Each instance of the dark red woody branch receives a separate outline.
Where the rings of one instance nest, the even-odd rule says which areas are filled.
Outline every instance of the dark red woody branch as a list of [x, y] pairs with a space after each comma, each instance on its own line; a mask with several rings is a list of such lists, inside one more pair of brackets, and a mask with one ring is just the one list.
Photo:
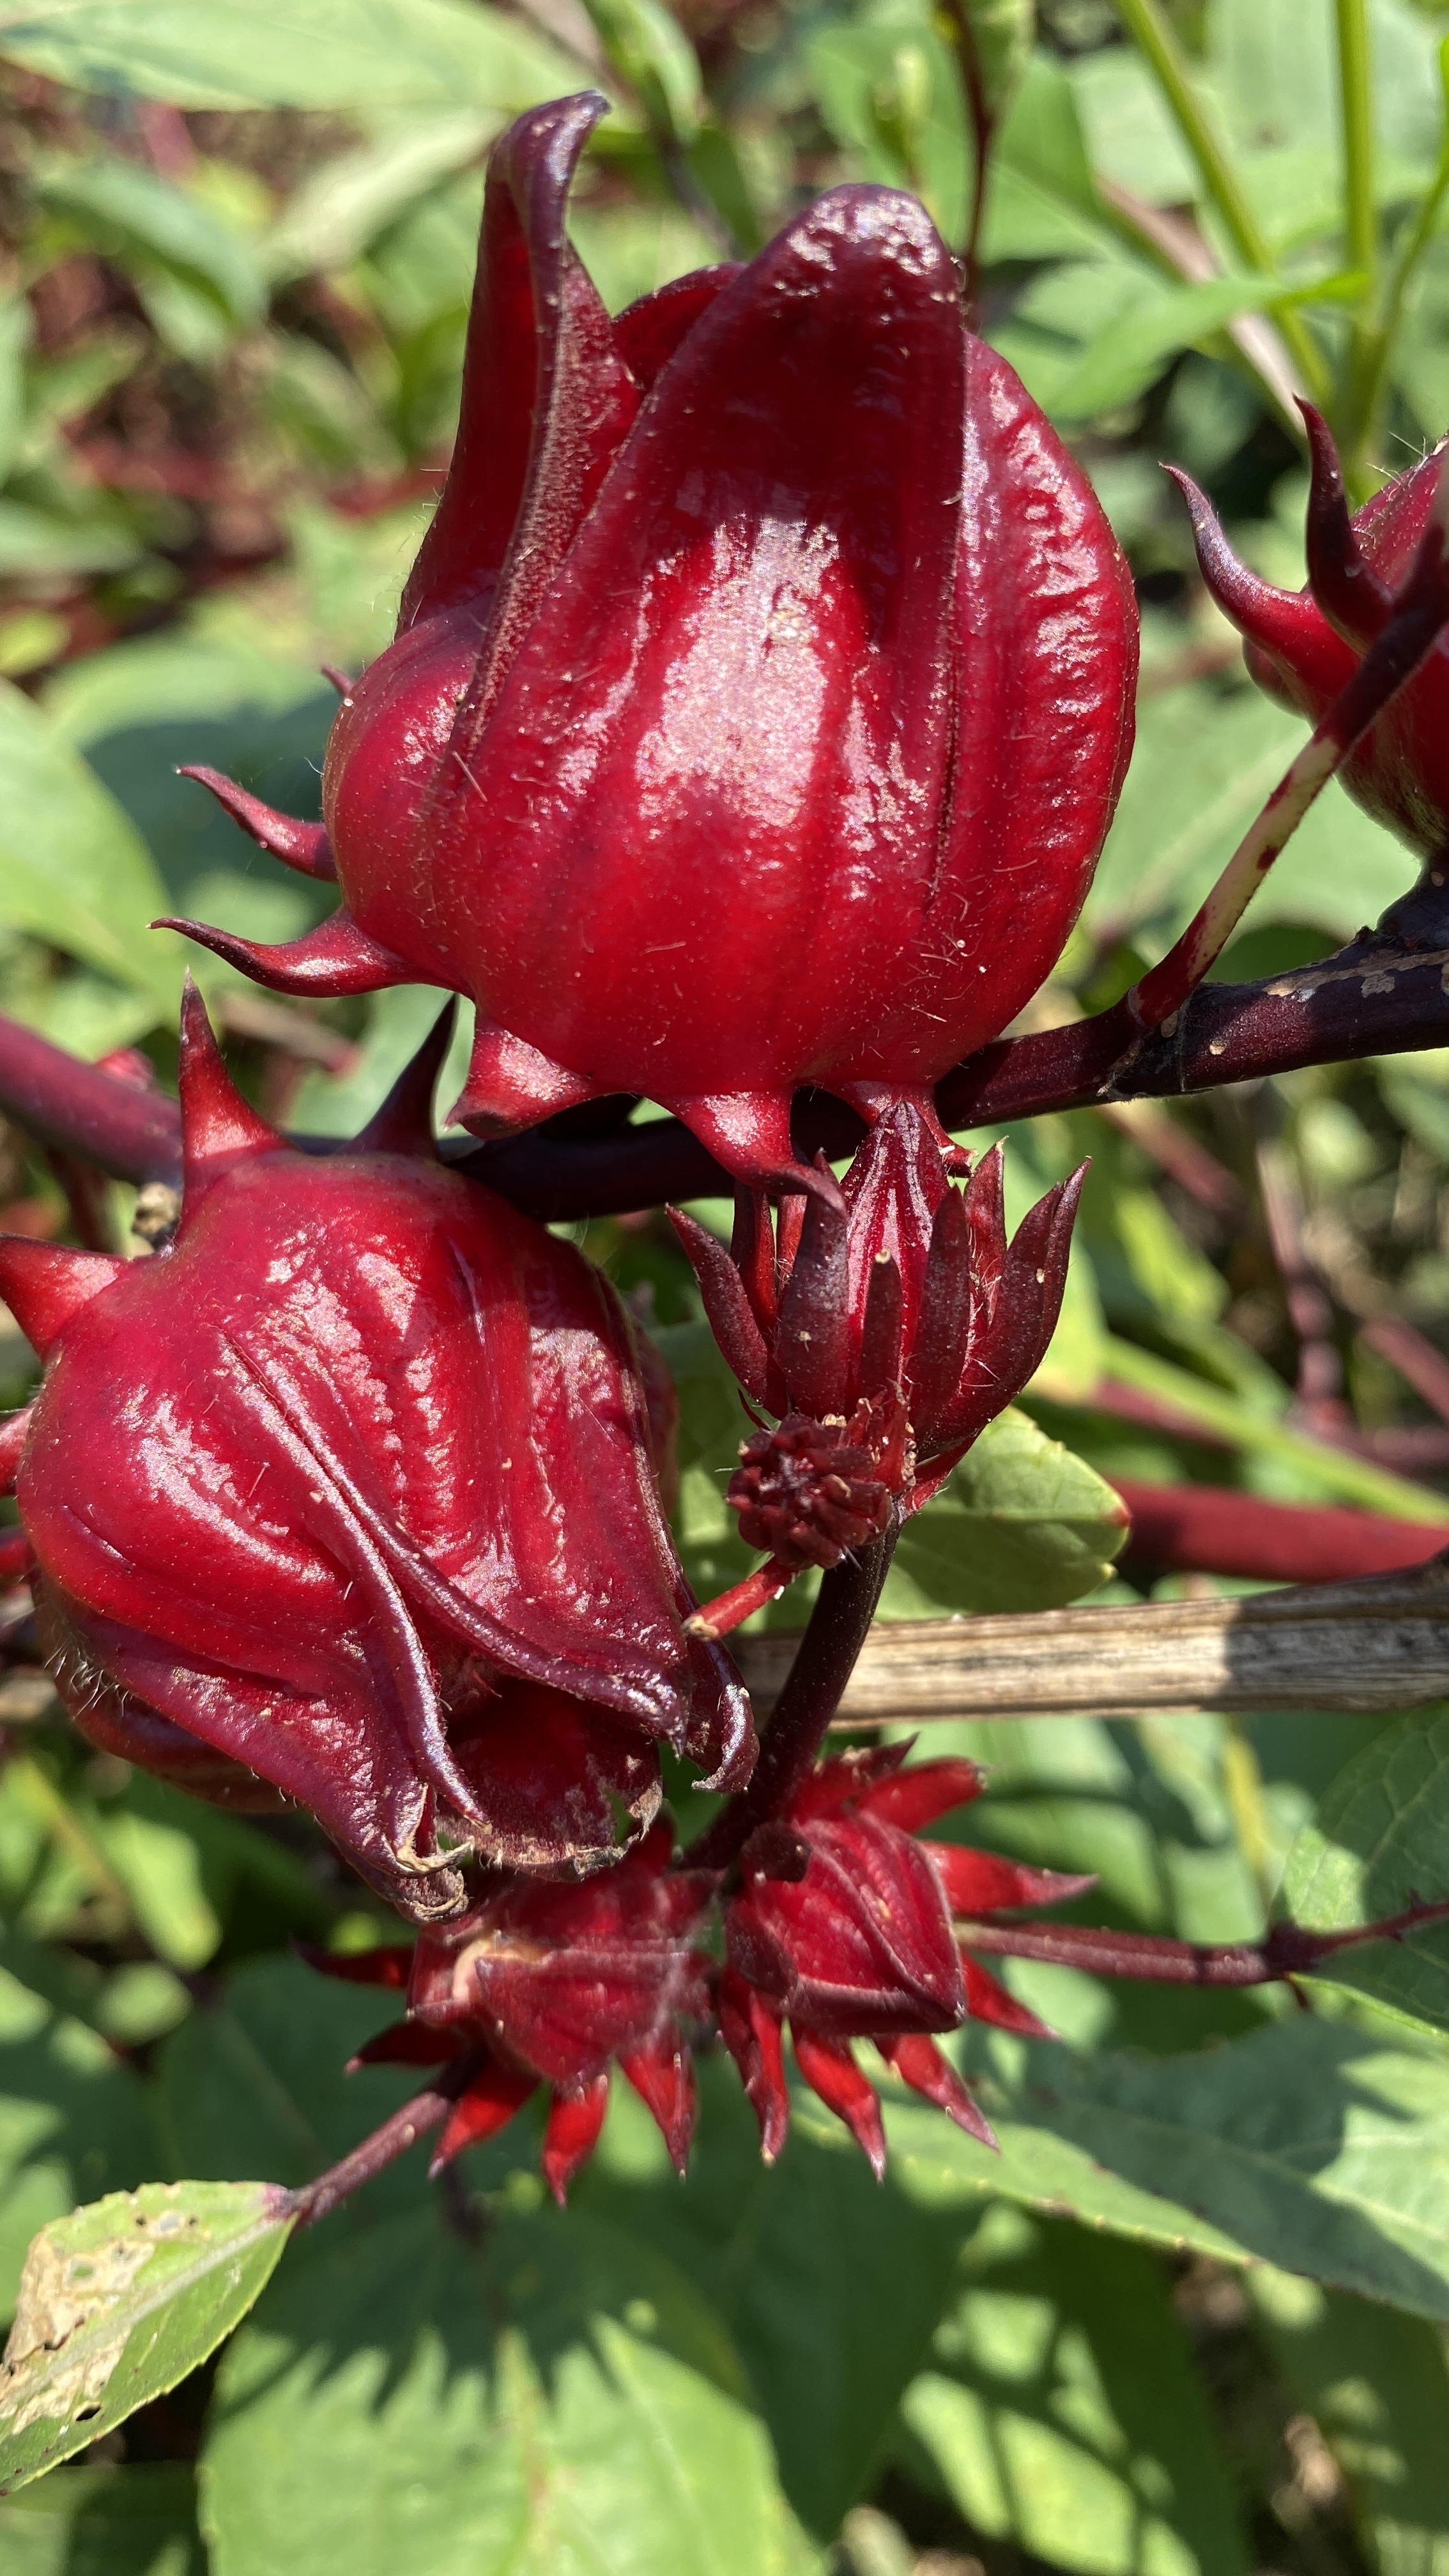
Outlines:
[[[1312, 1065], [1419, 1051], [1449, 1043], [1449, 908], [1416, 891], [1386, 915], [1382, 924], [1322, 961], [1259, 982], [1199, 986], [1168, 1028], [1147, 1031], [1124, 1062], [1120, 1036], [1098, 1019], [992, 1043], [957, 1067], [936, 1087], [939, 1112], [946, 1127], [989, 1126], [1109, 1100], [1182, 1097]], [[582, 1135], [545, 1123], [516, 1139], [446, 1158], [515, 1205], [546, 1222], [579, 1219], [730, 1192], [730, 1178], [696, 1138], [676, 1120]], [[179, 1122], [173, 1101], [136, 1090], [0, 1014], [0, 1111], [46, 1144], [82, 1157], [120, 1180], [173, 1182], [179, 1169]], [[863, 1134], [863, 1123], [841, 1104], [807, 1091], [796, 1104], [799, 1152], [848, 1155]]]

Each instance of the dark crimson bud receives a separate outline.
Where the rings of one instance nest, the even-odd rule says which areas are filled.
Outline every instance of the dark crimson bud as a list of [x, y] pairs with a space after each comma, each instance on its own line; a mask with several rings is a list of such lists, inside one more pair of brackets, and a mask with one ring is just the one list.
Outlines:
[[[1365, 652], [1386, 623], [1394, 596], [1410, 572], [1433, 513], [1446, 443], [1385, 485], [1353, 516], [1348, 511], [1336, 449], [1326, 425], [1312, 406], [1302, 404], [1310, 435], [1312, 474], [1307, 520], [1309, 585], [1301, 593], [1284, 592], [1255, 576], [1236, 559], [1206, 498], [1184, 474], [1175, 475], [1189, 505], [1203, 578], [1216, 601], [1245, 637], [1247, 666], [1255, 679], [1276, 700], [1317, 724], [1350, 680]], [[1431, 861], [1442, 857], [1449, 842], [1449, 646], [1442, 638], [1413, 678], [1403, 686], [1340, 770], [1345, 786], [1365, 809]]]
[[[559, 2201], [595, 2146], [605, 2116], [612, 2060], [651, 2111], [679, 2171], [686, 2166], [695, 2112], [695, 2089], [685, 2026], [708, 2018], [710, 1959], [695, 1946], [718, 1885], [717, 1875], [672, 1864], [673, 1828], [665, 1819], [613, 1866], [581, 1884], [504, 1876], [462, 1921], [418, 1941], [409, 1977], [409, 2018], [368, 2043], [355, 2062], [429, 2064], [477, 2060], [445, 2126], [432, 2164], [435, 2172], [462, 2148], [497, 2132], [542, 2083], [551, 2096], [541, 2157], [545, 2177]], [[325, 1973], [396, 1985], [395, 1953], [367, 1953], [367, 1963], [312, 1954]]]
[[785, 1815], [757, 1829], [740, 1854], [740, 1887], [725, 1906], [728, 1964], [717, 1993], [720, 2028], [755, 2107], [768, 2160], [779, 2153], [789, 2120], [781, 2041], [787, 2022], [801, 2076], [847, 2124], [879, 2174], [886, 2156], [878, 2102], [850, 2049], [851, 2039], [870, 2038], [902, 2079], [973, 2135], [994, 2145], [989, 2126], [961, 2079], [929, 2037], [975, 2018], [1024, 2034], [1045, 2035], [1045, 2026], [967, 1953], [951, 1918], [964, 1913], [980, 1921], [1003, 1908], [1064, 1901], [1093, 1881], [1028, 1867], [957, 1846], [916, 1841], [915, 1832], [981, 1792], [982, 1776], [973, 1764], [955, 1758], [903, 1768], [909, 1746], [896, 1744], [820, 1763]]
[[406, 590], [398, 639], [347, 693], [326, 756], [323, 839], [222, 785], [228, 808], [270, 848], [314, 874], [335, 865], [343, 907], [306, 939], [274, 949], [187, 924], [221, 954], [278, 989], [335, 994], [418, 980], [467, 993], [478, 1005], [477, 1043], [457, 1114], [479, 1134], [501, 1134], [607, 1092], [642, 1092], [676, 1110], [736, 1174], [819, 1190], [791, 1156], [789, 1098], [807, 1080], [876, 1115], [1000, 1031], [1043, 980], [1075, 919], [1111, 817], [1130, 746], [1137, 635], [1130, 580], [1092, 488], [1002, 358], [963, 329], [954, 261], [918, 203], [883, 187], [843, 186], [820, 197], [749, 263], [678, 281], [612, 322], [568, 242], [564, 212], [573, 166], [604, 101], [587, 94], [529, 111], [498, 143], [490, 167], [457, 442], [447, 488]]
[[853, 1160], [839, 1200], [786, 1198], [775, 1222], [764, 1193], [741, 1193], [731, 1253], [693, 1219], [673, 1209], [670, 1216], [697, 1275], [710, 1325], [752, 1403], [782, 1417], [746, 1441], [727, 1495], [748, 1543], [768, 1552], [766, 1565], [697, 1614], [694, 1632], [717, 1638], [775, 1595], [806, 1565], [832, 1566], [929, 1500], [979, 1433], [1015, 1396], [1039, 1366], [1059, 1315], [1082, 1172], [1046, 1194], [1008, 1243], [1002, 1197], [1000, 1147], [982, 1157], [963, 1189], [953, 1185], [948, 1166], [965, 1158], [939, 1140], [933, 1120], [911, 1099], [886, 1108]]
[[690, 1602], [662, 1520], [632, 1327], [608, 1286], [571, 1248], [421, 1152], [397, 1151], [412, 1095], [430, 1090], [438, 1050], [354, 1149], [319, 1158], [292, 1151], [231, 1089], [194, 993], [183, 1023], [184, 1205], [174, 1244], [131, 1263], [16, 1239], [0, 1241], [0, 1287], [47, 1363], [17, 1466], [21, 1520], [40, 1567], [36, 1600], [63, 1698], [91, 1739], [208, 1796], [284, 1796], [310, 1807], [351, 1861], [406, 1912], [427, 1920], [464, 1904], [461, 1860], [574, 1871], [604, 1862], [656, 1812], [661, 1740], [737, 1782], [753, 1758], [747, 1701], [723, 1659], [684, 1633]]

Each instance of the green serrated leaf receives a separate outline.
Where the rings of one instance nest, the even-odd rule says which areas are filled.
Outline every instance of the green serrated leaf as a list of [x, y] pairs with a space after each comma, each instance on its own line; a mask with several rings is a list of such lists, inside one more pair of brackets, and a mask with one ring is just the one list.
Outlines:
[[885, 1615], [919, 1617], [953, 1611], [1008, 1611], [1061, 1606], [1105, 1582], [1127, 1534], [1128, 1517], [1119, 1497], [1093, 1469], [1012, 1407], [987, 1428], [933, 1501], [904, 1525], [893, 1570], [895, 1597], [885, 1605]]
[[106, 2433], [151, 2399], [165, 2393], [209, 2355], [255, 2301], [278, 2260], [292, 2223], [279, 2190], [268, 2183], [145, 2184], [136, 2192], [114, 2194], [42, 2229], [29, 2251], [0, 2380], [0, 2494], [10, 2492]]
[[1079, 2057], [1046, 2043], [986, 2041], [973, 2029], [966, 2055], [1001, 2143], [1000, 2156], [908, 2105], [893, 2114], [906, 2180], [936, 2194], [970, 2187], [1147, 2242], [1207, 2251], [1234, 2263], [1258, 2258], [1440, 2321], [1449, 2320], [1449, 2063], [1436, 2054], [1389, 2046], [1344, 2026], [1299, 2015], [1189, 2057], [1147, 2059], [1121, 2053]]
[[[1282, 1905], [1291, 1919], [1314, 1928], [1348, 1926], [1397, 1914], [1414, 1904], [1449, 1897], [1449, 1714], [1406, 1716], [1377, 1735], [1332, 1783], [1288, 1854], [1282, 1888]], [[1318, 1974], [1326, 1982], [1348, 1986], [1437, 2029], [1449, 2029], [1449, 1926], [1429, 1926], [1396, 1943], [1381, 1942], [1347, 1950], [1324, 1962]]]
[[387, 2576], [401, 2564], [438, 2576], [628, 2576], [658, 2568], [676, 2576], [781, 2576], [800, 2559], [738, 2355], [712, 2307], [664, 2255], [577, 2212], [498, 2217], [472, 2249], [447, 2230], [434, 2196], [357, 2235], [318, 2241], [281, 2276], [223, 2360], [201, 2470], [202, 2518], [215, 2575]]

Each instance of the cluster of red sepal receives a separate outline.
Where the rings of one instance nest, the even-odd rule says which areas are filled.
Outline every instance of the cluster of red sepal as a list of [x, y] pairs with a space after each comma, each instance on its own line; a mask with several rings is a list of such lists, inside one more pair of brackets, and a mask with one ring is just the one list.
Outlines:
[[770, 1551], [766, 1565], [699, 1615], [695, 1632], [720, 1636], [809, 1566], [830, 1567], [929, 1499], [988, 1422], [1007, 1406], [1039, 1366], [1059, 1315], [1082, 1171], [1048, 1192], [1007, 1241], [999, 1146], [981, 1157], [964, 1188], [953, 1184], [935, 1122], [906, 1099], [883, 1114], [858, 1150], [842, 1188], [784, 1200], [776, 1220], [763, 1193], [740, 1190], [730, 1251], [687, 1213], [669, 1211], [697, 1277], [712, 1330], [751, 1404], [780, 1417], [746, 1441], [728, 1495], [747, 1541]]
[[437, 2174], [459, 2151], [495, 2135], [542, 2085], [550, 2095], [541, 2157], [545, 2178], [559, 2202], [597, 2142], [607, 2105], [610, 2063], [615, 2063], [653, 2115], [679, 2172], [686, 2166], [697, 2106], [689, 2034], [708, 2023], [710, 1958], [696, 1946], [718, 1884], [718, 1874], [672, 1863], [673, 1829], [664, 1816], [612, 1869], [576, 1885], [508, 1875], [448, 1930], [423, 1936], [412, 1951], [388, 1949], [352, 1957], [313, 1954], [315, 1965], [350, 1980], [407, 1987], [407, 2017], [366, 2044], [353, 2063], [429, 2066], [467, 2061], [467, 2074], [443, 2127], [430, 2169]]
[[440, 1037], [356, 1147], [318, 1158], [293, 1150], [235, 1093], [194, 992], [183, 1017], [184, 1201], [174, 1242], [135, 1262], [14, 1238], [0, 1239], [0, 1288], [46, 1364], [41, 1394], [5, 1433], [26, 1538], [37, 1562], [36, 1609], [63, 1700], [91, 1740], [204, 1796], [246, 1804], [298, 1800], [390, 1901], [419, 1921], [457, 1913], [466, 1901], [460, 1861], [554, 1869], [603, 1866], [658, 1810], [661, 1741], [737, 1786], [754, 1759], [748, 1700], [722, 1655], [685, 1631], [692, 1604], [662, 1516], [644, 1380], [632, 1325], [606, 1281], [569, 1246], [434, 1159], [427, 1120]]
[[[1384, 484], [1356, 514], [1349, 513], [1337, 451], [1327, 424], [1310, 404], [1301, 404], [1310, 434], [1311, 478], [1306, 527], [1308, 582], [1304, 592], [1284, 592], [1255, 575], [1236, 558], [1207, 499], [1184, 473], [1176, 475], [1190, 509], [1201, 571], [1214, 600], [1244, 636], [1247, 666], [1254, 679], [1281, 704], [1318, 722], [1346, 687], [1369, 647], [1385, 627], [1431, 523], [1446, 451], [1443, 441], [1408, 471]], [[1449, 850], [1449, 646], [1442, 637], [1421, 668], [1398, 693], [1342, 768], [1343, 783], [1363, 807], [1433, 863]]]
[[456, 1117], [481, 1135], [503, 1134], [605, 1093], [640, 1092], [673, 1108], [736, 1174], [810, 1187], [789, 1140], [790, 1094], [812, 1081], [871, 1114], [1000, 1032], [1044, 980], [1077, 914], [1111, 818], [1132, 739], [1138, 624], [1129, 574], [1090, 483], [1005, 362], [964, 328], [952, 255], [915, 199], [881, 187], [839, 186], [808, 206], [750, 262], [683, 277], [611, 320], [566, 237], [573, 167], [606, 102], [589, 93], [528, 111], [497, 144], [490, 165], [457, 440], [446, 490], [406, 588], [397, 640], [347, 693], [327, 751], [321, 825], [302, 824], [199, 769], [238, 821], [291, 866], [338, 881], [343, 907], [303, 940], [271, 949], [198, 924], [179, 924], [263, 983], [316, 996], [426, 981], [476, 1000], [477, 1042]]
[[757, 1829], [740, 1856], [740, 1887], [725, 1909], [728, 1963], [720, 1985], [720, 2026], [756, 2111], [767, 2161], [780, 2152], [789, 2122], [782, 2039], [787, 2025], [800, 2075], [852, 2132], [879, 2176], [887, 2153], [877, 2094], [856, 2061], [849, 2042], [867, 2037], [900, 2078], [985, 2144], [995, 2143], [988, 2121], [930, 2034], [955, 2029], [971, 2018], [1041, 2037], [1046, 2027], [960, 1946], [952, 1916], [988, 1917], [1002, 1909], [1066, 1900], [1093, 1882], [1010, 1862], [963, 1846], [918, 1840], [920, 1830], [981, 1793], [983, 1774], [968, 1760], [946, 1759], [903, 1768], [908, 1747], [897, 1745], [829, 1759], [814, 1771], [785, 1814]]

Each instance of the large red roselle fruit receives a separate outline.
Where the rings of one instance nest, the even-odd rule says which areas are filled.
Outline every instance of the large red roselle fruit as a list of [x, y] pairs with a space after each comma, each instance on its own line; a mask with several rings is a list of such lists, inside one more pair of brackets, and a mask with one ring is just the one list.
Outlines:
[[684, 2172], [697, 2108], [688, 2034], [708, 2021], [710, 1959], [697, 1945], [719, 1875], [671, 1864], [673, 1825], [665, 1816], [611, 1869], [576, 1886], [510, 1877], [495, 1884], [466, 1916], [407, 1951], [390, 1949], [350, 1958], [311, 1954], [325, 1972], [359, 1981], [406, 1986], [408, 2017], [364, 2046], [356, 2062], [437, 2065], [472, 2060], [432, 2159], [435, 2174], [460, 2151], [498, 2132], [542, 2083], [550, 2094], [542, 2157], [545, 2177], [558, 2200], [597, 2142], [607, 2105], [610, 2063], [615, 2061], [655, 2118], [677, 2169]]
[[[1382, 488], [1350, 518], [1334, 441], [1319, 413], [1304, 403], [1313, 463], [1306, 531], [1309, 580], [1304, 592], [1283, 592], [1251, 573], [1233, 554], [1208, 501], [1187, 476], [1177, 475], [1190, 509], [1202, 573], [1215, 600], [1244, 636], [1247, 667], [1268, 694], [1316, 724], [1347, 684], [1370, 644], [1386, 624], [1393, 601], [1430, 523], [1445, 452], [1444, 443]], [[1340, 771], [1345, 785], [1363, 807], [1433, 864], [1449, 849], [1449, 642], [1442, 636], [1420, 670], [1397, 695]]]
[[854, 1157], [840, 1199], [785, 1197], [775, 1223], [763, 1193], [739, 1190], [731, 1251], [685, 1212], [669, 1212], [696, 1273], [713, 1332], [750, 1402], [780, 1418], [745, 1441], [728, 1495], [746, 1541], [769, 1552], [765, 1566], [698, 1615], [696, 1630], [718, 1637], [775, 1594], [806, 1566], [832, 1567], [928, 1501], [982, 1430], [1010, 1403], [1040, 1364], [1059, 1314], [1084, 1168], [1048, 1193], [1006, 1239], [1000, 1146], [981, 1157], [964, 1189], [953, 1186], [932, 1127], [915, 1103], [903, 1099], [881, 1117]]
[[988, 2144], [993, 2134], [963, 2082], [930, 2037], [975, 2019], [1042, 2036], [1045, 2027], [957, 1942], [952, 1914], [984, 1919], [1003, 1909], [1061, 1901], [1084, 1891], [1093, 1881], [1020, 1865], [961, 1845], [919, 1842], [917, 1832], [980, 1793], [984, 1777], [969, 1760], [945, 1759], [902, 1768], [909, 1746], [897, 1744], [825, 1761], [810, 1775], [784, 1816], [759, 1827], [740, 1855], [742, 1886], [725, 1908], [728, 1964], [720, 1989], [720, 2025], [758, 2115], [767, 2160], [779, 2153], [789, 2124], [782, 2037], [787, 2023], [800, 2075], [851, 2130], [879, 2175], [885, 2167], [885, 2144], [878, 2099], [848, 2042], [868, 2037], [904, 2082]]
[[0, 1288], [47, 1363], [41, 1394], [7, 1438], [24, 1528], [40, 1569], [36, 1596], [65, 1702], [90, 1738], [207, 1796], [251, 1798], [264, 1783], [307, 1806], [355, 1865], [403, 1910], [423, 1920], [461, 1908], [467, 1855], [518, 1868], [578, 1870], [615, 1858], [622, 1817], [638, 1833], [659, 1805], [657, 1746], [666, 1741], [737, 1785], [754, 1755], [747, 1699], [722, 1655], [684, 1633], [691, 1603], [662, 1518], [631, 1328], [608, 1284], [571, 1248], [403, 1140], [423, 1133], [438, 1049], [355, 1148], [313, 1159], [289, 1148], [232, 1091], [194, 993], [183, 1029], [184, 1205], [174, 1245], [130, 1263], [13, 1238], [0, 1241]]
[[640, 1092], [676, 1110], [734, 1172], [761, 1182], [792, 1168], [789, 1098], [800, 1083], [820, 1084], [873, 1115], [1000, 1031], [1042, 982], [1074, 921], [1109, 823], [1131, 743], [1137, 619], [1125, 565], [1090, 486], [1003, 360], [964, 330], [952, 257], [916, 201], [880, 187], [842, 186], [809, 207], [750, 263], [682, 278], [611, 321], [564, 234], [569, 179], [603, 101], [589, 94], [528, 112], [501, 139], [490, 169], [457, 444], [446, 490], [405, 592], [398, 638], [349, 693], [328, 746], [321, 826], [299, 824], [200, 770], [240, 822], [290, 864], [338, 880], [343, 908], [295, 945], [262, 949], [219, 930], [181, 925], [264, 983], [318, 995], [423, 980], [473, 997], [478, 1039], [457, 1116], [480, 1135], [502, 1134], [604, 1093]]

